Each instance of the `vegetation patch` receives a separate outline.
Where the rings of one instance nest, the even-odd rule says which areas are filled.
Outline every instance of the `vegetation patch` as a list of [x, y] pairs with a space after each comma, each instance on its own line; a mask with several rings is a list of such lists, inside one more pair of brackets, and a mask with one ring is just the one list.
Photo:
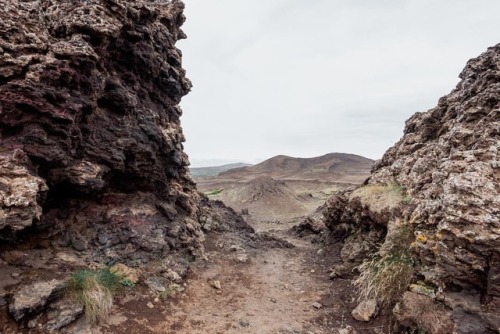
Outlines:
[[353, 282], [359, 291], [359, 300], [374, 299], [383, 307], [390, 307], [394, 305], [411, 284], [415, 273], [415, 264], [410, 251], [409, 246], [413, 238], [413, 232], [409, 224], [399, 220], [391, 221], [388, 225], [388, 232], [384, 243], [380, 248], [377, 254], [370, 260], [365, 260], [358, 268], [361, 275]]
[[370, 299], [375, 298], [382, 307], [391, 307], [407, 289], [413, 279], [414, 271], [414, 263], [411, 257], [406, 252], [398, 251], [394, 251], [384, 256], [372, 259], [371, 261], [365, 261], [359, 266], [360, 276], [353, 282], [358, 289], [360, 300]]
[[386, 209], [390, 210], [399, 206], [403, 203], [408, 203], [410, 199], [404, 196], [405, 191], [404, 187], [395, 183], [386, 185], [382, 184], [371, 184], [360, 187], [353, 191], [349, 198], [351, 199], [358, 198], [362, 204], [368, 206], [371, 211], [379, 213]]
[[215, 189], [205, 192], [204, 194], [208, 196], [215, 195], [216, 195], [220, 194], [223, 190], [223, 188], [217, 188], [219, 189]]
[[83, 304], [86, 316], [89, 322], [94, 323], [107, 317], [111, 310], [113, 303], [113, 296], [118, 287], [123, 284], [127, 285], [128, 282], [124, 282], [122, 276], [117, 274], [107, 268], [99, 270], [87, 270], [89, 269], [80, 270], [71, 275], [67, 283], [67, 292]]

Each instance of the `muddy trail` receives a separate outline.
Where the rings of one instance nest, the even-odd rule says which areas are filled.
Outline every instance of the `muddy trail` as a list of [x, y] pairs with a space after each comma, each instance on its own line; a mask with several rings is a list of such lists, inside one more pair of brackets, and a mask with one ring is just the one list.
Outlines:
[[[339, 260], [335, 255], [338, 250], [324, 248], [321, 243], [311, 243], [312, 236], [300, 238], [289, 231], [276, 231], [246, 235], [231, 233], [213, 234], [205, 244], [207, 258], [191, 264], [180, 288], [165, 292], [155, 292], [144, 286], [138, 286], [117, 298], [112, 316], [104, 323], [92, 330], [92, 333], [291, 333], [340, 333], [355, 333], [347, 329], [351, 326], [359, 333], [386, 333], [382, 320], [375, 320], [368, 324], [355, 321], [350, 314], [356, 303], [349, 278], [329, 279], [330, 269]], [[79, 332], [85, 332], [83, 327]]]

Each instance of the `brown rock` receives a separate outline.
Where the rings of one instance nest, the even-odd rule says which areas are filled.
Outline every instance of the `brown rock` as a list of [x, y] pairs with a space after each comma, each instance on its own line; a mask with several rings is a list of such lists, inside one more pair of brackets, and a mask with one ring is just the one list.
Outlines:
[[414, 292], [406, 292], [403, 296], [402, 300], [394, 309], [393, 313], [400, 324], [409, 327], [418, 327], [424, 329], [426, 332], [434, 334], [444, 334], [453, 332], [453, 323], [450, 318], [450, 316], [443, 307], [435, 304], [431, 298]]
[[68, 325], [73, 322], [84, 313], [83, 305], [76, 301], [75, 300], [66, 298], [58, 301], [50, 306], [50, 310], [47, 315], [48, 319], [46, 326], [47, 330], [52, 331], [57, 330], [63, 327]]
[[344, 328], [342, 328], [337, 330], [338, 334], [358, 334], [358, 331], [351, 326], [348, 325]]
[[215, 280], [211, 282], [212, 287], [218, 290], [222, 289], [221, 288], [221, 284], [219, 280]]
[[31, 164], [25, 153], [21, 150], [14, 147], [1, 146], [0, 141], [0, 230], [9, 227], [14, 230], [20, 230], [32, 224], [33, 219], [39, 219], [42, 214], [42, 208], [39, 203], [38, 197], [45, 193], [48, 189], [45, 181], [30, 170]]
[[127, 266], [124, 264], [119, 263], [114, 265], [110, 268], [110, 271], [117, 274], [118, 275], [124, 277], [122, 278], [128, 280], [131, 282], [135, 284], [139, 282], [139, 273], [137, 269], [131, 268]]
[[[500, 44], [490, 48], [480, 56], [469, 61], [460, 76], [461, 80], [455, 89], [448, 95], [440, 99], [436, 107], [426, 112], [417, 113], [407, 120], [403, 136], [399, 142], [389, 149], [373, 168], [371, 176], [363, 186], [351, 192], [338, 194], [330, 200], [323, 216], [333, 241], [343, 241], [342, 260], [357, 263], [376, 252], [380, 254], [390, 252], [393, 244], [390, 222], [402, 221], [413, 237], [400, 249], [406, 249], [416, 261], [416, 273], [426, 278], [425, 284], [436, 288], [440, 300], [448, 301], [453, 293], [461, 290], [461, 295], [453, 297], [462, 301], [454, 303], [446, 302], [453, 312], [443, 313], [454, 325], [456, 333], [470, 332], [462, 319], [473, 317], [488, 330], [498, 329], [498, 317], [487, 311], [500, 296], [500, 215], [500, 174], [498, 169], [500, 158], [500, 84]], [[483, 301], [483, 307], [470, 307], [463, 318], [460, 305], [468, 304], [467, 299], [470, 294]], [[472, 332], [480, 327], [473, 327]]]
[[46, 305], [50, 298], [54, 296], [57, 292], [61, 291], [64, 285], [64, 281], [53, 279], [55, 280], [38, 282], [31, 285], [24, 286], [15, 293], [12, 301], [9, 305], [9, 313], [18, 321], [22, 319], [26, 316], [37, 313]]
[[[188, 161], [182, 146], [184, 139], [179, 120], [181, 113], [178, 102], [192, 88], [181, 65], [181, 54], [174, 44], [185, 36], [180, 27], [184, 23], [183, 3], [177, 0], [160, 2], [115, 0], [35, 2], [0, 0], [0, 111], [0, 231], [21, 230], [36, 221], [38, 233], [56, 237], [59, 245], [71, 244], [79, 251], [91, 251], [98, 262], [122, 259], [130, 262], [141, 263], [173, 249], [184, 248], [200, 249], [201, 231], [198, 221], [199, 196], [188, 174]], [[175, 225], [178, 232], [169, 235]]]
[[366, 322], [370, 321], [373, 317], [375, 317], [378, 310], [377, 309], [377, 304], [376, 300], [372, 299], [370, 299], [362, 302], [352, 311], [352, 315], [356, 320]]

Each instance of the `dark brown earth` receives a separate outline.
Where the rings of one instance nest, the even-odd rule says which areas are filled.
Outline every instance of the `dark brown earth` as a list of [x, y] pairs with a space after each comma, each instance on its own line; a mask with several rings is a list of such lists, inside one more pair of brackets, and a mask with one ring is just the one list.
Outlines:
[[[301, 238], [289, 232], [277, 231], [262, 234], [230, 232], [212, 232], [204, 245], [207, 259], [193, 261], [189, 257], [181, 261], [169, 258], [150, 266], [141, 268], [141, 283], [133, 287], [122, 289], [115, 298], [115, 304], [111, 316], [103, 322], [91, 327], [82, 319], [60, 333], [239, 333], [338, 333], [337, 330], [351, 326], [361, 333], [386, 333], [390, 323], [386, 317], [382, 316], [368, 324], [355, 321], [350, 314], [356, 303], [349, 274], [341, 278], [329, 279], [331, 268], [340, 262], [339, 247], [325, 247], [314, 234], [303, 233]], [[152, 277], [162, 277], [157, 268], [165, 264], [184, 275], [181, 285], [183, 292], [160, 293], [147, 287], [144, 281]], [[44, 331], [14, 329], [15, 325], [10, 319], [3, 329], [3, 333], [43, 333]], [[221, 290], [215, 289], [212, 284], [216, 280], [220, 282]], [[315, 302], [321, 304], [320, 308], [314, 307]], [[52, 277], [46, 273], [44, 278]], [[7, 319], [3, 313], [2, 319]]]

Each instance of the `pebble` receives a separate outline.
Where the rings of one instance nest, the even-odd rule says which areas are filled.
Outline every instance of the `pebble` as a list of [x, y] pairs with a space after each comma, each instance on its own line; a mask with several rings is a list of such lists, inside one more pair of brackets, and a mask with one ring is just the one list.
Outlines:
[[276, 303], [277, 302], [276, 298], [272, 297], [268, 299], [273, 303]]
[[314, 302], [312, 305], [314, 308], [319, 309], [323, 307], [323, 305], [317, 302]]
[[336, 271], [332, 271], [329, 276], [331, 278], [329, 279], [334, 279], [340, 277], [341, 275]]
[[245, 254], [238, 254], [237, 257], [238, 262], [245, 263], [249, 262], [248, 261], [248, 256]]
[[147, 303], [147, 307], [151, 309], [155, 307], [154, 306], [153, 303], [149, 302]]
[[240, 322], [239, 323], [241, 327], [249, 327], [249, 325], [250, 325], [248, 321], [242, 319], [238, 321]]
[[215, 289], [220, 290], [221, 288], [221, 284], [219, 280], [214, 280], [213, 282], [212, 280], [212, 285]]

